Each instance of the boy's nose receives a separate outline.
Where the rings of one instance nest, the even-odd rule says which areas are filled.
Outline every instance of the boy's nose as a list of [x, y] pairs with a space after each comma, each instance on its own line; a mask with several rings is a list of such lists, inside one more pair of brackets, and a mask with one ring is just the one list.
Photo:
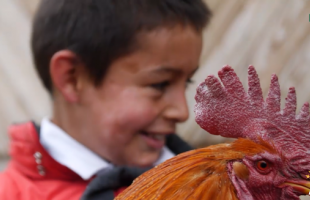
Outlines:
[[189, 114], [186, 97], [184, 91], [182, 94], [176, 95], [175, 94], [174, 98], [170, 99], [170, 101], [165, 112], [165, 117], [170, 120], [172, 120], [178, 122], [183, 122], [187, 120], [189, 116]]

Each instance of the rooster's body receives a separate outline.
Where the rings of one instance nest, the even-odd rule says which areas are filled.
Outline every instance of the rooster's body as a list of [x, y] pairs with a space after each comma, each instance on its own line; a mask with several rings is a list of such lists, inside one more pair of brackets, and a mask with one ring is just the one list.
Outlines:
[[203, 128], [213, 134], [237, 138], [233, 143], [221, 144], [186, 152], [167, 161], [138, 177], [131, 186], [115, 199], [119, 200], [201, 200], [297, 200], [299, 195], [305, 195], [309, 193], [310, 183], [307, 179], [310, 169], [310, 124], [309, 103], [304, 105], [299, 115], [295, 115], [296, 103], [295, 89], [290, 89], [285, 109], [280, 110], [280, 90], [276, 76], [272, 77], [271, 87], [267, 100], [263, 100], [258, 78], [252, 65], [249, 69], [249, 90], [246, 95], [238, 78], [230, 67], [224, 67], [219, 75], [225, 87], [224, 89], [216, 77], [210, 76], [197, 89], [196, 102], [196, 121]]

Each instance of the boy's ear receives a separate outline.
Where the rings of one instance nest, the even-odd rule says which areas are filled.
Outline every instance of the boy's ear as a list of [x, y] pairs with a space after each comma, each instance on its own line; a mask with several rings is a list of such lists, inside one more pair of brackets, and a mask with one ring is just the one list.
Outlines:
[[78, 101], [79, 93], [78, 95], [79, 89], [79, 82], [81, 78], [81, 74], [80, 74], [82, 66], [82, 64], [79, 60], [78, 56], [74, 53], [72, 51], [66, 50], [62, 50], [54, 54], [50, 62], [50, 74], [54, 87], [62, 94], [66, 101], [73, 103]]

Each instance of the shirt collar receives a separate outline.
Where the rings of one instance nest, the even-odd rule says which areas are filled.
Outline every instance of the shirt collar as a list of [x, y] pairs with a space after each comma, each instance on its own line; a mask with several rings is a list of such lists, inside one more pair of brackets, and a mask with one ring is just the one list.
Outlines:
[[[58, 126], [51, 122], [48, 118], [44, 118], [41, 123], [40, 136], [40, 143], [46, 150], [56, 161], [72, 170], [85, 180], [89, 179], [96, 174], [101, 170], [109, 168], [114, 167], [113, 165], [102, 158], [74, 139]], [[165, 146], [162, 150], [160, 157], [154, 164], [155, 166], [163, 162], [168, 159], [169, 159], [176, 155]]]
[[47, 118], [44, 118], [41, 123], [40, 137], [40, 141], [42, 145], [53, 158], [58, 162], [63, 165], [67, 167], [79, 175], [85, 180], [88, 180], [100, 170], [111, 166], [111, 164], [106, 161], [78, 142], [69, 135], [65, 133], [62, 129], [53, 123]]

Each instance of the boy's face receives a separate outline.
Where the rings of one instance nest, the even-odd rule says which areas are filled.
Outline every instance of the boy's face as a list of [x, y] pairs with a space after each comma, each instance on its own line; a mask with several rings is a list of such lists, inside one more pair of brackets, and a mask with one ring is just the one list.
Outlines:
[[169, 134], [174, 134], [176, 129], [176, 123], [185, 121], [188, 117], [188, 110], [185, 95], [186, 85], [197, 68], [202, 47], [202, 35], [188, 26], [176, 26], [172, 28], [162, 28], [142, 34], [139, 39], [141, 46], [138, 50], [113, 62], [106, 74], [103, 82], [99, 87], [95, 87], [90, 81], [84, 81], [81, 87], [81, 92], [79, 98], [79, 105], [84, 118], [78, 126], [85, 139], [81, 142], [100, 156], [117, 165], [150, 166], [159, 158], [161, 150], [165, 143], [165, 137]]

